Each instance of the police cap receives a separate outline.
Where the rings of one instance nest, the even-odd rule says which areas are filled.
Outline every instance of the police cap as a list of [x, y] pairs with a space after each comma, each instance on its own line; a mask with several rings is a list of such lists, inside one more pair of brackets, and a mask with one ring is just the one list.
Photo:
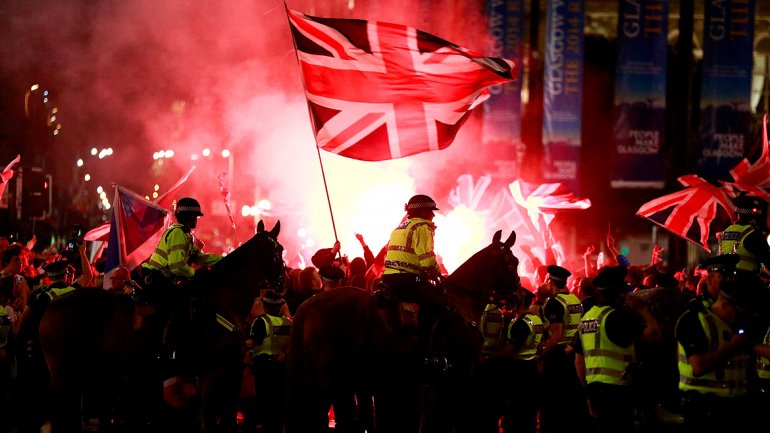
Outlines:
[[625, 288], [627, 285], [625, 279], [628, 273], [627, 267], [622, 266], [608, 266], [602, 268], [592, 282], [595, 287], [600, 290], [606, 290], [620, 288]]
[[426, 195], [419, 194], [412, 197], [405, 206], [405, 210], [407, 211], [423, 209], [432, 210], [438, 210], [436, 203], [432, 198]]
[[58, 277], [62, 276], [66, 274], [69, 263], [66, 259], [61, 259], [49, 263], [43, 266], [44, 270], [49, 277]]
[[274, 290], [267, 290], [262, 298], [263, 303], [267, 305], [282, 305], [285, 301], [280, 293]]
[[340, 268], [332, 265], [328, 265], [321, 268], [319, 272], [321, 276], [324, 280], [331, 281], [339, 281], [344, 279], [345, 275], [344, 271]]
[[199, 202], [193, 198], [186, 197], [179, 200], [176, 204], [175, 215], [183, 214], [189, 214], [199, 216], [203, 216]]
[[549, 265], [547, 268], [547, 272], [551, 280], [558, 281], [566, 281], [571, 274], [571, 272], [564, 268], [560, 266], [556, 265]]
[[710, 258], [701, 263], [701, 266], [709, 272], [735, 273], [735, 265], [740, 261], [738, 254], [722, 254]]

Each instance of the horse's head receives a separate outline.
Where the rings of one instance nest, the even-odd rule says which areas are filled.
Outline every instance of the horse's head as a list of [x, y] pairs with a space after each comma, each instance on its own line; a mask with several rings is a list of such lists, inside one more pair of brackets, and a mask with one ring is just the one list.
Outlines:
[[265, 280], [270, 287], [282, 290], [285, 271], [283, 259], [283, 247], [278, 241], [278, 235], [280, 231], [280, 221], [276, 223], [271, 230], [266, 230], [264, 222], [260, 220], [255, 234], [252, 238], [223, 258], [211, 271], [228, 275], [228, 280], [233, 281], [237, 284], [253, 284], [254, 280]]
[[451, 274], [449, 278], [466, 287], [476, 287], [484, 299], [495, 302], [508, 297], [519, 288], [520, 280], [518, 273], [519, 260], [513, 253], [511, 249], [516, 240], [516, 235], [513, 230], [505, 241], [501, 241], [502, 230], [498, 230], [494, 235], [491, 244], [476, 253]]

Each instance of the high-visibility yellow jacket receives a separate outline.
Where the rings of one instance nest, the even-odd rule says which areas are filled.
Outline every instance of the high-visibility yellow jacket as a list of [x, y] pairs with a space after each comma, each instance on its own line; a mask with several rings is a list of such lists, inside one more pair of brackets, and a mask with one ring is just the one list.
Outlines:
[[[682, 344], [678, 342], [678, 353], [679, 389], [683, 391], [694, 391], [704, 394], [710, 393], [722, 397], [737, 397], [745, 395], [747, 391], [747, 380], [748, 354], [743, 352], [737, 353], [731, 356], [724, 365], [700, 376], [695, 376]], [[702, 328], [709, 342], [709, 346], [714, 352], [732, 338], [733, 332], [731, 328], [709, 310], [703, 309], [697, 313]]]
[[482, 354], [489, 355], [493, 354], [499, 351], [502, 347], [504, 326], [503, 313], [500, 307], [495, 304], [487, 304], [481, 318], [480, 325], [483, 337]]
[[527, 339], [524, 345], [522, 345], [514, 355], [514, 358], [524, 360], [532, 360], [540, 351], [544, 333], [544, 325], [542, 320], [538, 315], [528, 312], [527, 312], [519, 318], [512, 320], [508, 330], [508, 338], [511, 339], [511, 329], [516, 320], [521, 320], [529, 327], [530, 331]]
[[189, 230], [184, 225], [176, 223], [171, 225], [164, 233], [148, 262], [143, 264], [143, 268], [160, 271], [165, 276], [169, 278], [179, 277], [184, 278], [193, 278], [195, 271], [190, 265], [196, 263], [211, 266], [220, 260], [221, 256], [203, 253], [195, 246], [193, 237]]
[[571, 293], [565, 292], [561, 292], [554, 295], [552, 298], [559, 302], [564, 307], [564, 314], [563, 321], [564, 331], [561, 339], [557, 344], [568, 344], [573, 342], [583, 313], [583, 307], [581, 302], [577, 296]]
[[266, 355], [271, 358], [275, 358], [282, 354], [287, 353], [290, 340], [290, 336], [292, 323], [290, 319], [285, 316], [275, 316], [266, 314], [259, 317], [253, 322], [250, 334], [255, 335], [255, 327], [260, 326], [264, 326], [263, 332], [259, 332], [259, 335], [266, 335], [260, 341], [256, 341], [251, 353], [253, 359], [261, 355]]
[[385, 267], [384, 274], [403, 273], [438, 275], [439, 269], [433, 249], [434, 241], [435, 225], [430, 221], [420, 218], [412, 218], [400, 224], [391, 234], [385, 259]]
[[618, 346], [607, 337], [606, 318], [616, 309], [609, 306], [593, 306], [582, 318], [579, 327], [579, 336], [583, 349], [586, 371], [586, 383], [603, 383], [617, 385], [625, 385], [630, 383], [624, 377], [627, 367], [636, 360], [635, 347], [632, 343], [627, 347]]
[[759, 271], [756, 256], [746, 248], [744, 242], [748, 235], [756, 230], [751, 225], [745, 224], [734, 224], [727, 227], [721, 235], [719, 243], [719, 248], [720, 254], [727, 254], [734, 253], [738, 255], [740, 260], [736, 265], [736, 270], [755, 272]]
[[[770, 380], [770, 360], [766, 357], [762, 356], [758, 356], [756, 364], [756, 368], [758, 377], [762, 379]], [[770, 326], [768, 329], [762, 342], [766, 345], [770, 345]]]

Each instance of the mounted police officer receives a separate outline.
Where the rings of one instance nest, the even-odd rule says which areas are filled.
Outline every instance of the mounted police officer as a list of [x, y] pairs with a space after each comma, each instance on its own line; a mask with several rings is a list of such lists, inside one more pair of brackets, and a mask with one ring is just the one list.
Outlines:
[[201, 251], [203, 243], [193, 235], [199, 217], [203, 216], [199, 202], [193, 198], [185, 197], [177, 201], [174, 215], [177, 222], [168, 227], [161, 237], [157, 246], [150, 258], [142, 265], [141, 270], [149, 303], [155, 307], [155, 313], [150, 320], [150, 339], [157, 345], [153, 350], [159, 351], [164, 328], [171, 319], [176, 330], [167, 336], [168, 342], [166, 349], [174, 356], [175, 345], [185, 345], [173, 340], [182, 336], [182, 324], [177, 322], [186, 320], [189, 316], [188, 307], [193, 294], [186, 291], [185, 283], [189, 282], [194, 277], [196, 270], [195, 265], [210, 266], [218, 262], [223, 257], [213, 254], [206, 254]]
[[405, 206], [406, 218], [392, 233], [388, 244], [382, 280], [390, 289], [397, 299], [403, 302], [416, 302], [420, 307], [420, 336], [424, 343], [428, 342], [434, 320], [440, 316], [446, 308], [446, 302], [441, 291], [435, 287], [435, 282], [442, 276], [434, 251], [434, 235], [436, 227], [432, 221], [438, 209], [434, 200], [430, 196], [420, 194], [412, 197]]
[[726, 254], [733, 253], [738, 255], [740, 259], [735, 267], [736, 271], [750, 272], [757, 275], [761, 270], [761, 265], [770, 265], [770, 250], [766, 238], [767, 203], [760, 197], [741, 195], [735, 199], [736, 206], [733, 223], [722, 232], [719, 238], [719, 254]]

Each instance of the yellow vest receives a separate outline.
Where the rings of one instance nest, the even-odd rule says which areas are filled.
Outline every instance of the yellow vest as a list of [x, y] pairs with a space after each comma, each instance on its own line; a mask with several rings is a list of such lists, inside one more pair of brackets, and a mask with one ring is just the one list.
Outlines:
[[581, 302], [577, 296], [571, 293], [560, 292], [553, 296], [553, 299], [557, 300], [564, 308], [564, 316], [563, 321], [564, 331], [561, 339], [557, 344], [568, 344], [573, 342], [583, 313], [583, 307]]
[[264, 323], [266, 331], [266, 337], [260, 342], [254, 342], [256, 343], [252, 350], [252, 357], [255, 358], [260, 355], [267, 355], [274, 358], [281, 354], [287, 353], [290, 340], [291, 327], [292, 323], [286, 316], [274, 316], [266, 314], [255, 320], [255, 323], [260, 322]]
[[76, 290], [76, 288], [71, 286], [61, 288], [51, 288], [46, 291], [46, 293], [51, 300], [52, 301], [60, 297], [70, 293]]
[[436, 226], [430, 221], [420, 218], [412, 218], [400, 224], [391, 234], [385, 259], [385, 267], [384, 274], [403, 273], [421, 274], [439, 270], [434, 251], [433, 238]]
[[501, 348], [503, 339], [502, 338], [504, 327], [503, 314], [501, 309], [496, 304], [487, 304], [481, 318], [480, 325], [483, 337], [482, 353], [486, 355], [490, 355], [498, 352]]
[[8, 344], [11, 333], [12, 325], [10, 318], [8, 316], [8, 312], [4, 306], [0, 305], [0, 349], [4, 349]]
[[[722, 397], [738, 397], [746, 394], [746, 376], [749, 358], [747, 353], [738, 353], [731, 356], [725, 365], [706, 374], [696, 377], [693, 373], [693, 368], [689, 363], [682, 344], [678, 342], [679, 389], [683, 391], [694, 391], [704, 394], [710, 393]], [[733, 334], [732, 330], [718, 317], [708, 310], [698, 311], [698, 318], [709, 342], [710, 351], [715, 351], [725, 344]]]
[[630, 383], [624, 377], [627, 367], [636, 360], [635, 348], [633, 344], [628, 347], [622, 347], [615, 344], [608, 338], [606, 328], [606, 318], [616, 309], [609, 306], [593, 306], [582, 318], [579, 327], [579, 337], [583, 348], [586, 370], [586, 383], [603, 383], [617, 385], [625, 385]]
[[[544, 332], [544, 325], [542, 320], [538, 315], [527, 312], [517, 320], [521, 320], [528, 325], [530, 331], [527, 340], [523, 346], [514, 354], [514, 358], [522, 360], [532, 360], [540, 353]], [[508, 338], [511, 339], [511, 328], [517, 319], [513, 319], [508, 329]]]
[[734, 224], [727, 227], [721, 235], [719, 243], [719, 254], [727, 254], [734, 253], [738, 255], [740, 259], [736, 266], [736, 270], [744, 271], [757, 272], [758, 268], [755, 256], [745, 248], [744, 241], [747, 236], [755, 230], [751, 225], [741, 224]]

